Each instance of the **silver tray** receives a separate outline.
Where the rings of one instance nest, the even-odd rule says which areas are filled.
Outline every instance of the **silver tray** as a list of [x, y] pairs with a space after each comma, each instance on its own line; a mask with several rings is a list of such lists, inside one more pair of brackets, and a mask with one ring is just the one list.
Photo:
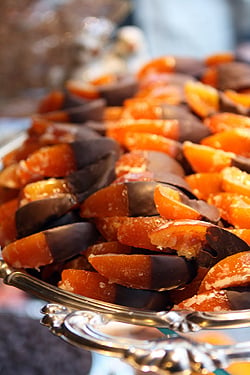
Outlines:
[[[144, 371], [151, 371], [161, 374], [184, 374], [199, 373], [203, 374], [228, 367], [231, 363], [239, 361], [250, 361], [250, 341], [239, 343], [232, 345], [221, 346], [199, 343], [185, 336], [184, 334], [205, 329], [221, 329], [250, 327], [250, 310], [245, 310], [220, 313], [210, 312], [170, 311], [163, 311], [157, 312], [133, 309], [88, 298], [65, 291], [40, 280], [22, 271], [10, 268], [2, 259], [0, 265], [0, 276], [5, 284], [17, 287], [49, 303], [41, 310], [44, 315], [41, 323], [48, 327], [51, 332], [65, 341], [76, 346], [110, 356], [119, 358], [127, 362], [134, 367]], [[153, 327], [165, 330], [166, 336], [162, 338], [149, 340], [141, 340], [123, 337], [123, 334], [115, 336], [102, 329], [111, 322], [117, 322], [148, 327]]]
[[[250, 340], [232, 345], [218, 345], [202, 344], [187, 336], [186, 334], [208, 329], [215, 330], [250, 327], [250, 310], [244, 310], [228, 312], [192, 312], [183, 310], [173, 311], [164, 311], [156, 312], [130, 308], [96, 300], [77, 295], [58, 288], [40, 280], [21, 270], [17, 270], [10, 267], [0, 258], [0, 278], [7, 284], [18, 288], [48, 303], [41, 309], [44, 315], [41, 321], [54, 335], [75, 346], [124, 360], [132, 366], [145, 372], [149, 371], [166, 375], [174, 374], [178, 375], [205, 374], [214, 371], [217, 375], [228, 374], [223, 370], [219, 370], [227, 367], [234, 362], [250, 361]], [[114, 321], [129, 327], [130, 325], [159, 328], [165, 334], [164, 338], [144, 340], [125, 337], [124, 330], [120, 330], [120, 335], [114, 335], [106, 328]], [[25, 126], [20, 126], [21, 130], [10, 142], [0, 148], [0, 157], [22, 143], [25, 138]]]

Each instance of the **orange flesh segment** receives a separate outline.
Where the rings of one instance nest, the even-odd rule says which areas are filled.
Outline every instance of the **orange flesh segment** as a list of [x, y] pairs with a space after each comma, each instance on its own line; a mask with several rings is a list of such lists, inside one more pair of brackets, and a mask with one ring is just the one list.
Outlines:
[[37, 233], [32, 235], [13, 242], [4, 247], [2, 254], [3, 258], [7, 263], [16, 268], [36, 268], [54, 262], [49, 248], [46, 241], [45, 235], [42, 233]]
[[164, 137], [160, 135], [148, 133], [126, 132], [124, 135], [123, 144], [127, 149], [131, 151], [136, 150], [144, 150], [161, 151], [174, 158], [177, 156], [180, 151], [180, 145], [177, 141]]
[[150, 257], [145, 255], [131, 255], [108, 254], [104, 255], [100, 255], [89, 257], [89, 261], [94, 268], [111, 282], [133, 288], [146, 289], [150, 289], [151, 273], [151, 266]]
[[183, 152], [191, 166], [194, 171], [199, 173], [206, 172], [220, 172], [224, 168], [230, 166], [232, 157], [234, 154], [227, 152], [215, 149], [211, 147], [192, 143], [192, 142], [187, 141], [183, 143]]
[[190, 81], [185, 84], [185, 89], [186, 99], [188, 104], [195, 113], [202, 117], [205, 117], [216, 112], [218, 112], [219, 108], [219, 98], [218, 91], [214, 88], [208, 85], [198, 82]]
[[95, 218], [95, 224], [98, 230], [107, 241], [118, 241], [118, 230], [121, 225], [127, 220], [127, 216], [112, 216], [110, 217], [101, 217]]
[[250, 174], [239, 169], [235, 167], [230, 167], [223, 169], [221, 173], [222, 177], [222, 189], [227, 192], [231, 192], [244, 195], [250, 197]]
[[216, 66], [217, 64], [226, 63], [234, 61], [235, 57], [233, 53], [229, 51], [225, 51], [227, 52], [215, 53], [210, 55], [205, 58], [205, 64], [208, 66]]
[[174, 221], [171, 221], [161, 226], [150, 233], [149, 236], [152, 244], [156, 245], [159, 249], [170, 248], [176, 250], [179, 256], [184, 256], [187, 258], [191, 258], [197, 256], [202, 246], [202, 244], [205, 239], [207, 228], [209, 224], [205, 222], [194, 220], [178, 220]]
[[224, 92], [225, 96], [226, 96], [230, 99], [235, 103], [247, 108], [250, 108], [250, 94], [248, 93], [240, 93], [233, 90], [225, 90]]
[[216, 172], [205, 172], [201, 173], [197, 173], [186, 176], [185, 179], [188, 184], [197, 198], [204, 200], [207, 200], [210, 195], [210, 194], [214, 194], [220, 192], [222, 188], [222, 181], [221, 174]]
[[38, 113], [45, 113], [58, 110], [59, 109], [62, 107], [64, 99], [64, 93], [61, 91], [56, 90], [51, 92], [40, 101], [39, 107], [38, 109]]
[[127, 216], [129, 212], [128, 211], [128, 195], [126, 185], [122, 184], [113, 184], [105, 188], [101, 189], [87, 198], [81, 206], [80, 213], [82, 217], [98, 217], [121, 216]]
[[161, 57], [158, 57], [149, 61], [149, 62], [144, 64], [140, 69], [137, 74], [137, 75], [139, 79], [140, 80], [144, 78], [148, 75], [154, 73], [164, 73], [173, 72], [175, 68], [176, 62], [175, 63], [175, 58], [171, 56], [165, 56]]
[[201, 140], [201, 144], [225, 151], [230, 152], [246, 157], [250, 157], [250, 129], [240, 128], [235, 129], [226, 130], [207, 137]]
[[242, 195], [235, 193], [223, 192], [209, 197], [208, 202], [216, 206], [220, 211], [221, 217], [237, 228], [250, 228], [250, 197]]
[[63, 177], [76, 170], [76, 162], [74, 156], [73, 151], [69, 144], [60, 144], [47, 147], [43, 147], [29, 156], [26, 160], [20, 162], [19, 169], [19, 176], [23, 183], [27, 183], [32, 176], [55, 177]]
[[202, 217], [201, 216], [200, 213], [187, 205], [182, 203], [180, 195], [177, 191], [168, 187], [161, 185], [157, 185], [154, 192], [154, 199], [157, 210], [161, 216], [167, 219], [173, 219], [171, 220], [180, 219], [191, 219], [196, 220]]
[[64, 194], [68, 192], [68, 190], [64, 180], [62, 178], [61, 180], [52, 178], [48, 180], [43, 180], [32, 183], [27, 184], [23, 189], [21, 195], [21, 206], [23, 203], [27, 203], [31, 201], [47, 198], [51, 197], [55, 197], [61, 194]]
[[157, 119], [153, 120], [149, 119], [138, 119], [140, 120], [132, 119], [124, 119], [117, 122], [111, 122], [107, 123], [107, 128], [106, 135], [115, 139], [122, 142], [125, 132], [150, 133], [163, 136], [172, 139], [177, 140], [179, 136], [179, 128], [177, 120], [165, 120]]
[[205, 119], [205, 125], [210, 129], [212, 133], [217, 133], [222, 131], [229, 130], [236, 128], [246, 128], [250, 129], [250, 117], [238, 114], [226, 112], [222, 112], [224, 113], [219, 113], [209, 117]]
[[158, 250], [156, 246], [152, 245], [152, 244], [148, 236], [149, 233], [153, 230], [166, 222], [167, 221], [160, 217], [127, 217], [121, 224], [118, 229], [117, 234], [118, 241], [124, 244], [131, 246], [136, 247], [153, 250]]
[[126, 153], [123, 154], [116, 163], [116, 167], [115, 172], [116, 170], [116, 176], [119, 177], [125, 174], [130, 173], [141, 173], [146, 171], [147, 167], [147, 163], [144, 156], [143, 151], [137, 150], [134, 151]]
[[234, 254], [223, 259], [214, 265], [207, 273], [202, 281], [199, 289], [199, 293], [212, 290], [219, 290], [242, 285], [246, 285], [250, 283], [250, 252], [246, 251], [248, 252], [243, 252]]
[[66, 290], [70, 292], [85, 296], [85, 297], [92, 298], [100, 300], [107, 302], [113, 302], [115, 298], [116, 289], [115, 285], [109, 283], [107, 279], [101, 275], [96, 272], [91, 272], [83, 270], [73, 269], [67, 269], [62, 271], [61, 280], [58, 285], [62, 289]]
[[89, 83], [85, 82], [81, 82], [76, 80], [68, 80], [66, 83], [66, 87], [69, 91], [70, 92], [75, 95], [86, 99], [94, 99], [99, 98], [100, 95], [99, 94], [97, 88], [93, 85]]
[[18, 201], [17, 199], [13, 199], [0, 205], [0, 246], [3, 247], [12, 241], [14, 241], [16, 237], [16, 228], [15, 217], [15, 213], [18, 207]]
[[135, 119], [162, 119], [163, 115], [163, 110], [160, 104], [159, 100], [154, 100], [150, 99], [150, 102], [148, 99], [144, 98], [145, 99], [134, 99], [131, 103], [131, 101], [127, 102], [127, 106], [125, 101], [125, 109], [130, 116]]

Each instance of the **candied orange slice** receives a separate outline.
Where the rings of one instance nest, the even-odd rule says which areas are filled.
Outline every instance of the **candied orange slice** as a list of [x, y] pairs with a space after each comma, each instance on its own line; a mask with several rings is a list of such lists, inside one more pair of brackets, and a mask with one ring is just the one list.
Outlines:
[[15, 213], [18, 207], [18, 199], [13, 199], [0, 205], [0, 246], [3, 247], [9, 243], [15, 240], [16, 236], [16, 228], [15, 217]]
[[49, 93], [41, 100], [40, 101], [38, 108], [38, 113], [45, 113], [59, 110], [60, 108], [61, 110], [64, 100], [64, 94], [62, 91], [56, 90], [54, 91], [52, 91]]
[[184, 256], [187, 258], [192, 258], [197, 256], [202, 247], [202, 245], [205, 240], [206, 231], [210, 224], [209, 223], [197, 220], [174, 220], [176, 221], [171, 221], [153, 230], [149, 235], [150, 240], [152, 244], [157, 246], [160, 250], [166, 248], [175, 249], [178, 253], [179, 256]]
[[80, 213], [82, 217], [99, 217], [122, 216], [127, 216], [129, 212], [128, 209], [128, 196], [127, 189], [125, 184], [114, 184], [99, 190], [90, 196], [81, 204]]
[[3, 248], [2, 253], [3, 258], [7, 263], [16, 268], [37, 268], [43, 265], [49, 264], [53, 262], [53, 258], [52, 256], [44, 234], [42, 233], [37, 233], [10, 243]]
[[197, 173], [186, 176], [185, 179], [191, 188], [193, 193], [197, 196], [197, 198], [204, 200], [207, 200], [210, 195], [210, 194], [214, 194], [220, 192], [222, 189], [222, 178], [220, 173], [216, 172], [205, 172], [201, 173]]
[[124, 244], [131, 246], [136, 247], [153, 250], [158, 250], [156, 246], [152, 245], [152, 244], [148, 236], [148, 234], [158, 227], [167, 221], [163, 218], [157, 216], [155, 217], [127, 217], [121, 224], [118, 229], [117, 234], [118, 241]]
[[68, 80], [65, 85], [68, 91], [73, 94], [86, 99], [95, 99], [99, 97], [100, 96], [98, 90], [93, 84], [85, 82], [78, 80]]
[[221, 217], [229, 223], [235, 226], [235, 228], [250, 228], [250, 197], [242, 195], [235, 193], [226, 192], [222, 192], [209, 197], [208, 202], [216, 206], [220, 211]]
[[229, 51], [224, 51], [226, 52], [215, 53], [210, 55], [206, 57], [204, 61], [207, 66], [214, 66], [218, 64], [231, 62], [235, 60], [235, 54]]
[[172, 157], [175, 158], [179, 155], [181, 147], [180, 143], [172, 139], [164, 137], [160, 135], [149, 133], [125, 132], [122, 144], [130, 151], [137, 150], [150, 150], [163, 152]]
[[89, 257], [89, 261], [96, 270], [102, 275], [107, 278], [111, 282], [120, 284], [129, 287], [143, 289], [150, 289], [151, 275], [151, 264], [149, 256], [145, 255], [128, 255], [108, 254], [100, 255]]
[[217, 70], [215, 67], [211, 66], [206, 69], [201, 78], [201, 82], [206, 85], [209, 85], [215, 88], [216, 88], [218, 83]]
[[194, 276], [195, 271], [192, 263], [185, 260], [184, 258], [173, 255], [155, 255], [132, 254], [128, 255], [120, 254], [106, 254], [102, 255], [98, 255], [87, 258], [89, 261], [96, 270], [110, 281], [127, 287], [138, 289], [146, 289], [163, 291], [172, 289], [191, 281]]
[[194, 296], [187, 299], [181, 302], [172, 309], [180, 309], [200, 311], [216, 311], [214, 312], [223, 311], [227, 311], [231, 310], [226, 291], [220, 290], [216, 291], [211, 291], [194, 295]]
[[161, 101], [155, 99], [149, 98], [133, 98], [135, 99], [125, 100], [125, 102], [124, 102], [126, 113], [129, 113], [130, 117], [136, 119], [162, 119], [163, 117], [163, 110], [161, 106]]
[[106, 125], [107, 128], [106, 133], [107, 136], [113, 138], [122, 143], [125, 132], [150, 133], [160, 135], [176, 140], [179, 138], [179, 126], [177, 120], [165, 120], [157, 119], [153, 120], [149, 119], [123, 119], [114, 123], [108, 122]]
[[70, 122], [70, 117], [67, 111], [63, 110], [57, 110], [59, 111], [54, 111], [42, 114], [41, 115], [42, 118], [50, 121], [59, 122]]
[[250, 94], [248, 93], [240, 93], [236, 91], [232, 90], [225, 90], [224, 92], [225, 96], [235, 103], [244, 106], [242, 107], [250, 108]]
[[22, 184], [19, 177], [19, 163], [13, 163], [6, 167], [1, 171], [0, 172], [0, 186], [12, 189], [19, 189], [22, 185]]
[[123, 111], [124, 111], [123, 107], [115, 106], [110, 106], [112, 107], [108, 107], [104, 108], [104, 112], [103, 117], [104, 121], [116, 121], [121, 119], [122, 117]]
[[212, 133], [217, 133], [222, 131], [229, 130], [236, 128], [246, 128], [250, 129], [250, 117], [238, 114], [226, 112], [221, 112], [223, 113], [218, 113], [209, 117], [204, 120], [206, 126], [210, 129]]
[[142, 151], [138, 150], [136, 151], [135, 149], [135, 151], [123, 154], [116, 163], [116, 173], [117, 177], [119, 177], [125, 174], [130, 173], [141, 173], [146, 171], [147, 167], [147, 163], [144, 155]]
[[190, 164], [192, 168], [195, 172], [220, 172], [224, 168], [230, 166], [232, 157], [234, 154], [213, 148], [209, 146], [196, 144], [188, 141], [183, 143], [183, 151], [184, 155]]
[[35, 179], [43, 177], [63, 177], [76, 170], [76, 163], [72, 148], [69, 144], [58, 144], [53, 146], [43, 147], [31, 154], [27, 159], [20, 162], [18, 172], [19, 177], [22, 183], [25, 184]]
[[116, 82], [117, 80], [117, 75], [115, 74], [109, 73], [111, 74], [104, 74], [90, 81], [90, 85], [91, 84], [95, 86], [105, 85]]
[[92, 298], [100, 300], [107, 302], [113, 302], [115, 298], [116, 289], [115, 285], [110, 283], [105, 277], [96, 272], [92, 272], [84, 270], [72, 269], [66, 269], [62, 271], [61, 280], [58, 285], [61, 289], [66, 290], [70, 292], [85, 296], [85, 297]]
[[250, 157], [250, 129], [240, 128], [234, 128], [236, 129], [227, 130], [217, 133], [202, 139], [201, 144], [225, 151], [230, 152], [246, 157]]
[[5, 155], [3, 156], [2, 161], [4, 167], [6, 167], [12, 164], [18, 163], [20, 161], [27, 158], [30, 154], [37, 150], [41, 147], [41, 142], [40, 144], [39, 140], [33, 139], [27, 139], [21, 146], [16, 149], [11, 151]]
[[148, 75], [154, 73], [166, 73], [173, 72], [175, 69], [176, 62], [174, 57], [170, 56], [164, 56], [162, 57], [158, 57], [154, 59], [152, 59], [141, 67], [138, 72], [137, 75], [139, 79], [140, 80], [144, 78]]
[[227, 192], [231, 192], [240, 194], [245, 195], [250, 197], [250, 174], [239, 169], [235, 167], [228, 167], [224, 169], [223, 169], [221, 173], [222, 183], [222, 189]]
[[52, 178], [47, 180], [43, 180], [27, 184], [22, 190], [20, 196], [20, 206], [27, 203], [31, 201], [47, 198], [58, 196], [61, 194], [69, 193], [65, 182], [63, 179], [56, 179]]
[[181, 197], [180, 193], [176, 190], [162, 185], [157, 185], [154, 192], [154, 198], [156, 207], [160, 215], [166, 219], [173, 219], [171, 220], [180, 219], [190, 219], [197, 220], [201, 218], [201, 214], [197, 211], [188, 205], [183, 203]]
[[209, 115], [213, 114], [219, 110], [219, 98], [218, 91], [214, 88], [208, 85], [198, 82], [190, 81], [186, 83], [184, 88], [185, 90], [186, 99], [188, 104], [195, 113], [202, 117], [205, 117]]
[[96, 217], [94, 220], [96, 226], [98, 230], [101, 234], [106, 240], [107, 241], [118, 241], [118, 230], [122, 223], [126, 221], [127, 217], [125, 216], [112, 216], [108, 217]]
[[212, 290], [219, 290], [237, 286], [246, 285], [250, 283], [250, 251], [244, 252], [236, 253], [225, 258], [216, 263], [207, 273], [202, 281], [199, 289], [199, 293], [201, 293]]

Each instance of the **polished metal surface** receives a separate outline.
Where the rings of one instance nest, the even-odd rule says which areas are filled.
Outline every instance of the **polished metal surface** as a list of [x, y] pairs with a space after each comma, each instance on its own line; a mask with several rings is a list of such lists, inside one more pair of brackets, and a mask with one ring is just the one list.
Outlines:
[[141, 340], [114, 336], [103, 332], [103, 326], [107, 325], [110, 321], [106, 314], [97, 313], [90, 311], [72, 311], [64, 306], [53, 304], [49, 304], [43, 308], [44, 317], [42, 321], [49, 328], [53, 334], [74, 345], [100, 353], [119, 358], [125, 361], [134, 367], [143, 371], [152, 371], [158, 374], [184, 374], [204, 373], [215, 371], [216, 369], [228, 367], [231, 363], [239, 361], [250, 361], [250, 342], [224, 346], [215, 346], [208, 344], [202, 344], [181, 336], [151, 340]]

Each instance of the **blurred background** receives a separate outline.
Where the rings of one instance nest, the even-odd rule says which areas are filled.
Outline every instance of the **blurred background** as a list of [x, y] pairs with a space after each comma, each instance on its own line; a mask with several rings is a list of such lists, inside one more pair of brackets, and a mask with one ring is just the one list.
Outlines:
[[[104, 55], [110, 54], [117, 59], [124, 60], [135, 55], [140, 63], [147, 58], [167, 54], [202, 57], [218, 52], [233, 50], [240, 44], [248, 42], [250, 37], [250, 0], [244, 0], [153, 0], [21, 0], [5, 0], [0, 2], [0, 82], [0, 115], [7, 115], [24, 114], [31, 109], [35, 99], [42, 95], [47, 88], [62, 86], [66, 79], [73, 76], [80, 69]], [[119, 33], [121, 28], [128, 25], [137, 26], [143, 34], [131, 30], [124, 33]], [[134, 69], [139, 65], [134, 64]]]

